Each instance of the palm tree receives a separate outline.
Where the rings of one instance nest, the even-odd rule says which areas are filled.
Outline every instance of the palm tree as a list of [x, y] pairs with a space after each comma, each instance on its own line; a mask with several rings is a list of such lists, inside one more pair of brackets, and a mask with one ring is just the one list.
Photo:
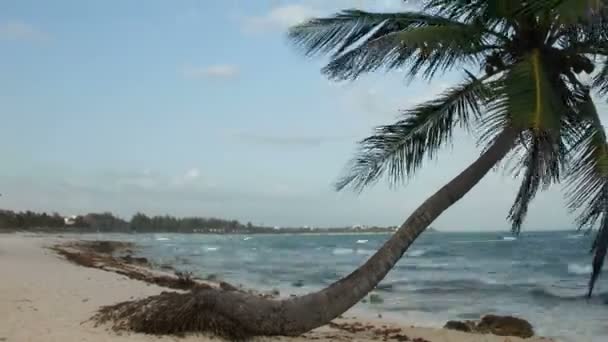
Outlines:
[[589, 289], [590, 295], [605, 258], [608, 241], [608, 156], [606, 136], [592, 98], [593, 92], [602, 97], [608, 93], [608, 26], [604, 0], [425, 0], [419, 12], [375, 13], [349, 9], [331, 17], [314, 19], [292, 28], [288, 36], [309, 55], [328, 54], [331, 60], [323, 70], [331, 79], [352, 80], [362, 74], [379, 70], [403, 70], [408, 78], [420, 76], [430, 80], [442, 72], [462, 70], [463, 80], [434, 99], [405, 111], [399, 121], [379, 128], [360, 143], [360, 150], [336, 185], [338, 190], [350, 187], [359, 191], [385, 175], [396, 184], [420, 168], [425, 158], [434, 156], [438, 150], [449, 142], [456, 126], [477, 132], [486, 146], [478, 159], [419, 206], [383, 246], [357, 270], [321, 291], [280, 301], [268, 300], [238, 292], [198, 291], [195, 296], [187, 293], [178, 308], [164, 295], [137, 302], [124, 303], [110, 310], [117, 325], [126, 320], [133, 330], [157, 333], [210, 329], [232, 336], [263, 335], [298, 335], [329, 322], [353, 306], [377, 286], [419, 235], [443, 212], [465, 195], [494, 167], [507, 158], [515, 161], [515, 169], [521, 172], [522, 182], [508, 217], [515, 232], [519, 232], [531, 201], [539, 190], [562, 181], [568, 185], [569, 208], [580, 211], [578, 225], [588, 227], [600, 222], [593, 248], [595, 255]]
[[[498, 144], [509, 144], [508, 149], [498, 149], [490, 156], [485, 153], [478, 159], [490, 159], [493, 167], [509, 153], [517, 162], [514, 170], [523, 180], [508, 216], [514, 233], [519, 233], [531, 201], [539, 189], [564, 180], [570, 190], [567, 194], [570, 210], [583, 209], [577, 221], [580, 228], [591, 227], [599, 220], [600, 224], [593, 247], [595, 255], [589, 289], [591, 294], [605, 258], [608, 241], [608, 180], [606, 136], [591, 95], [605, 96], [608, 92], [608, 18], [605, 0], [426, 0], [422, 12], [380, 13], [348, 10], [328, 18], [314, 19], [290, 29], [290, 38], [303, 48], [307, 55], [329, 54], [331, 59], [322, 71], [333, 80], [353, 80], [367, 72], [399, 70], [409, 79], [422, 77], [430, 81], [441, 72], [463, 70], [463, 81], [432, 100], [405, 111], [402, 119], [393, 124], [379, 127], [374, 134], [360, 142], [360, 150], [336, 185], [339, 191], [349, 186], [359, 192], [385, 174], [392, 183], [399, 183], [416, 172], [426, 157], [433, 157], [439, 149], [449, 142], [456, 127], [479, 133], [481, 142], [493, 147]], [[400, 228], [417, 237], [438, 214], [463, 196], [470, 188], [450, 183], [417, 210], [424, 222], [407, 222]], [[489, 169], [476, 167], [477, 172], [471, 186], [478, 182]], [[478, 73], [466, 69], [481, 66]], [[438, 196], [448, 206], [439, 205]]]

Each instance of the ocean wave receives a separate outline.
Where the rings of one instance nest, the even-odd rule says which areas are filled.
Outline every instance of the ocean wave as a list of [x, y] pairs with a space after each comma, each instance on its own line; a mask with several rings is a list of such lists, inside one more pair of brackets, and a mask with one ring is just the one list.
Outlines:
[[242, 241], [247, 241], [253, 238], [251, 237], [246, 237], [242, 239], [244, 240]]
[[563, 300], [577, 300], [582, 299], [586, 297], [584, 294], [571, 296], [563, 295], [558, 294], [550, 291], [543, 288], [536, 288], [529, 291], [530, 295], [534, 297], [542, 299]]
[[581, 275], [589, 275], [592, 271], [592, 266], [590, 265], [583, 265], [574, 263], [570, 263], [569, 265], [568, 263], [568, 272], [572, 274]]
[[364, 244], [368, 242], [370, 240], [360, 239], [362, 240], [357, 240], [356, 243], [359, 244]]
[[159, 237], [154, 240], [158, 241], [168, 241], [171, 239], [164, 237]]
[[450, 264], [449, 263], [445, 263], [423, 262], [417, 262], [415, 263], [411, 263], [401, 264], [397, 266], [397, 268], [407, 270], [414, 270], [412, 271], [419, 270], [431, 269], [436, 270], [446, 270], [450, 268]]
[[569, 301], [578, 301], [582, 300], [587, 299], [586, 303], [603, 304], [608, 304], [608, 292], [604, 292], [596, 294], [590, 299], [588, 300], [584, 290], [581, 290], [581, 295], [568, 295], [558, 294], [543, 288], [536, 288], [529, 291], [530, 294], [534, 297], [542, 299], [554, 300]]
[[213, 246], [208, 246], [210, 247], [206, 247], [205, 250], [208, 251], [216, 251], [220, 248], [219, 247]]
[[345, 248], [335, 248], [332, 252], [333, 255], [344, 255], [351, 254], [354, 252], [353, 249]]
[[570, 234], [565, 238], [570, 239], [577, 239], [581, 238], [585, 236], [584, 234]]
[[[500, 242], [509, 241], [504, 239], [500, 239], [480, 240], [466, 240], [452, 241], [448, 243], [455, 244], [459, 244], [478, 243], [485, 243]], [[515, 239], [517, 238], [512, 238]]]
[[356, 254], [363, 255], [370, 255], [374, 254], [374, 252], [373, 250], [363, 249], [356, 249]]
[[505, 241], [513, 241], [517, 240], [517, 238], [512, 236], [506, 236], [502, 238]]
[[410, 286], [410, 291], [421, 293], [457, 293], [475, 291], [503, 291], [511, 286], [505, 283], [501, 283], [495, 279], [487, 277], [481, 277], [477, 279], [464, 279], [442, 280], [434, 280], [414, 281], [404, 280], [396, 281], [392, 284], [401, 284]]
[[414, 257], [418, 257], [422, 256], [427, 253], [427, 250], [421, 249], [415, 249], [417, 250], [413, 250], [407, 253], [407, 256]]

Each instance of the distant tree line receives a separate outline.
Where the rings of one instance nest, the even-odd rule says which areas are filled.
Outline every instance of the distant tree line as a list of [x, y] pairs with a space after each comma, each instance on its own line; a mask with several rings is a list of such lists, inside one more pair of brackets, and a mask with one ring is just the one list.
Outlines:
[[53, 231], [102, 232], [143, 232], [208, 233], [251, 233], [272, 232], [273, 228], [255, 226], [250, 223], [243, 224], [236, 220], [229, 220], [214, 218], [191, 217], [179, 218], [167, 215], [163, 216], [148, 216], [142, 213], [137, 213], [128, 221], [115, 216], [111, 213], [92, 213], [70, 217], [65, 217], [57, 213], [48, 214], [44, 212], [38, 213], [30, 211], [16, 212], [9, 210], [0, 210], [0, 230], [16, 230]]
[[354, 228], [350, 227], [336, 228], [315, 228], [303, 227], [284, 229], [254, 225], [250, 223], [244, 224], [236, 220], [230, 220], [215, 218], [189, 217], [181, 218], [167, 215], [161, 216], [148, 216], [142, 213], [137, 213], [128, 221], [115, 216], [111, 213], [91, 213], [84, 215], [65, 217], [57, 213], [48, 214], [29, 211], [19, 212], [0, 209], [0, 231], [28, 231], [51, 232], [107, 232], [130, 233], [152, 233], [156, 232], [181, 233], [232, 234], [287, 233], [332, 232], [354, 231], [363, 232], [379, 232], [392, 230], [393, 228], [376, 227]]
[[229, 220], [213, 218], [189, 217], [183, 218], [179, 218], [167, 215], [163, 216], [156, 216], [150, 217], [141, 213], [137, 213], [132, 218], [129, 224], [130, 230], [138, 232], [165, 232], [188, 233], [194, 232], [205, 233], [231, 233], [257, 230], [262, 229], [270, 229], [262, 227], [255, 227], [250, 223], [245, 225], [236, 220]]
[[109, 213], [92, 213], [84, 215], [71, 217], [65, 217], [57, 213], [47, 214], [46, 212], [38, 213], [30, 211], [18, 212], [7, 210], [0, 210], [0, 229], [5, 230], [46, 230], [50, 231], [57, 230], [83, 230], [92, 231], [119, 232], [127, 230], [130, 227], [128, 222]]
[[46, 213], [35, 213], [30, 211], [20, 212], [16, 212], [5, 210], [0, 210], [0, 228], [9, 229], [7, 228], [20, 229], [26, 229], [34, 227], [40, 227], [59, 228], [64, 227], [65, 222], [63, 217], [57, 213], [48, 214]]

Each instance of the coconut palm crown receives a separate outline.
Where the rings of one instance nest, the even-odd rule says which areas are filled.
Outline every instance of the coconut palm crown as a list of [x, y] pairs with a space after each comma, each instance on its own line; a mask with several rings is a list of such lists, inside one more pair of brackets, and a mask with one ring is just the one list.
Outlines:
[[430, 80], [446, 72], [462, 72], [462, 82], [446, 90], [435, 99], [406, 110], [397, 122], [377, 128], [371, 136], [361, 141], [357, 153], [336, 185], [338, 191], [348, 187], [360, 191], [384, 176], [394, 185], [415, 174], [426, 158], [433, 158], [442, 147], [449, 143], [456, 128], [464, 128], [476, 133], [481, 143], [489, 145], [505, 130], [515, 130], [516, 138], [508, 157], [522, 181], [508, 216], [515, 234], [520, 231], [530, 204], [537, 192], [557, 183], [563, 183], [569, 209], [578, 214], [576, 221], [579, 229], [597, 229], [592, 249], [594, 256], [588, 295], [591, 295], [605, 260], [608, 246], [608, 155], [606, 135], [594, 102], [608, 95], [608, 11], [604, 0], [420, 0], [416, 11], [389, 13], [374, 13], [358, 10], [345, 10], [330, 17], [313, 19], [292, 28], [288, 36], [309, 55], [329, 55], [330, 60], [322, 71], [333, 80], [354, 80], [363, 74], [380, 70], [403, 72], [407, 79], [420, 78]]

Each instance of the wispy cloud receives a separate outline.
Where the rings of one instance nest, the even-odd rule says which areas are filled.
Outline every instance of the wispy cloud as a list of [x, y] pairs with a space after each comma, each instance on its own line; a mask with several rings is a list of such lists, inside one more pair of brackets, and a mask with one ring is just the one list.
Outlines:
[[181, 69], [181, 74], [185, 77], [191, 79], [213, 78], [220, 79], [229, 79], [237, 77], [240, 73], [240, 70], [238, 66], [229, 64], [215, 64], [217, 65], [203, 66], [187, 66]]
[[284, 30], [291, 26], [299, 24], [311, 18], [328, 15], [347, 8], [357, 8], [372, 11], [391, 11], [411, 9], [417, 6], [411, 2], [405, 2], [394, 0], [334, 0], [330, 1], [324, 0], [301, 0], [297, 3], [285, 4], [272, 7], [265, 13], [255, 16], [246, 17], [243, 23], [244, 31], [248, 32], [279, 31]]
[[182, 172], [171, 175], [163, 174], [146, 169], [142, 171], [120, 172], [106, 172], [101, 178], [100, 184], [105, 184], [106, 190], [111, 191], [118, 191], [126, 189], [137, 189], [151, 191], [156, 191], [176, 189], [180, 188], [185, 185], [191, 186], [195, 185], [198, 187], [205, 187], [210, 185], [207, 179], [203, 179], [201, 170], [195, 166]]
[[191, 168], [181, 175], [179, 175], [173, 179], [172, 184], [173, 185], [179, 186], [191, 184], [198, 181], [201, 177], [201, 173], [199, 169], [197, 168]]
[[0, 22], [0, 40], [11, 41], [19, 41], [42, 42], [47, 42], [50, 38], [48, 34], [29, 24], [19, 21], [13, 21]]
[[251, 31], [256, 32], [272, 30], [283, 30], [289, 27], [303, 22], [312, 17], [319, 15], [320, 12], [311, 7], [300, 4], [289, 4], [272, 8], [270, 11], [262, 15], [249, 17], [245, 19], [244, 23], [246, 31]]

